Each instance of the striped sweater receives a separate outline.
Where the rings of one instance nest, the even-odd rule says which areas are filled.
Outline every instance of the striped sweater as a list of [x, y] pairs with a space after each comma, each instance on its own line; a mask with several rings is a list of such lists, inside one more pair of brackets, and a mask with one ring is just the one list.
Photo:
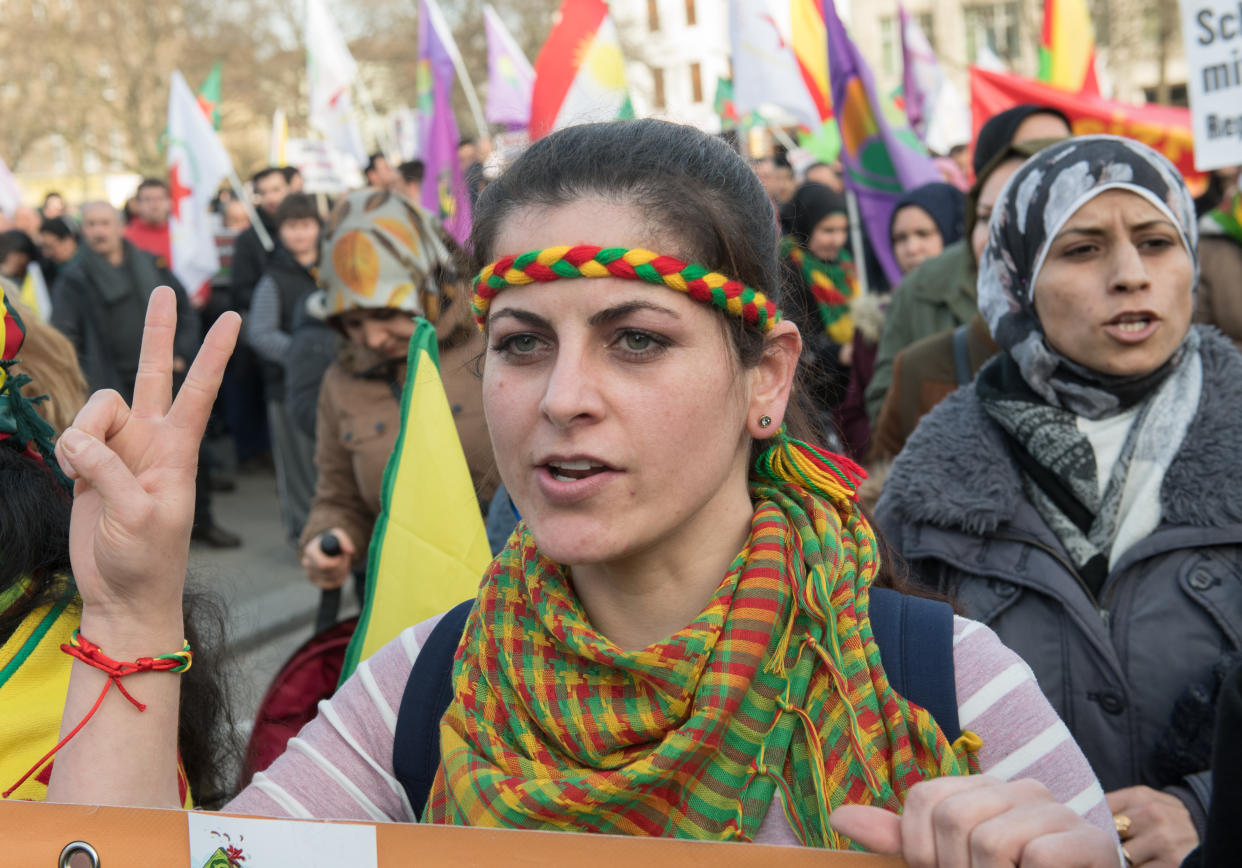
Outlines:
[[[318, 716], [290, 741], [286, 752], [223, 810], [230, 812], [278, 817], [414, 822], [418, 820], [393, 770], [393, 741], [399, 704], [415, 659], [440, 616], [411, 627], [362, 664], [331, 700], [320, 703]], [[977, 732], [983, 743], [978, 756], [983, 773], [1005, 780], [1033, 778], [1042, 782], [1056, 798], [1096, 826], [1112, 831], [1114, 825], [1100, 784], [1067, 729], [1042, 694], [1029, 667], [981, 623], [955, 617], [954, 634], [955, 682], [961, 727]], [[762, 844], [794, 845], [798, 844], [775, 799], [755, 839]]]

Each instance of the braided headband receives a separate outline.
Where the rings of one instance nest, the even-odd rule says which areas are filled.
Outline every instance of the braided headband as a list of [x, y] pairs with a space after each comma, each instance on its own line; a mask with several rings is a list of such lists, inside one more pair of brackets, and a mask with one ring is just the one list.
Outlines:
[[505, 288], [561, 279], [612, 277], [644, 281], [687, 293], [693, 299], [713, 306], [727, 314], [739, 317], [763, 331], [771, 330], [782, 317], [780, 310], [761, 292], [704, 267], [642, 249], [606, 248], [588, 245], [554, 247], [503, 258], [485, 267], [475, 279], [472, 309], [476, 323], [483, 329], [491, 300]]

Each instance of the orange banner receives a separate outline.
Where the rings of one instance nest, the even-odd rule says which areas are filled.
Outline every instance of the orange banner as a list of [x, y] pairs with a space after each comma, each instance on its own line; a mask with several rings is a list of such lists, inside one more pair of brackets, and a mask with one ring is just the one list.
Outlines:
[[[412, 824], [329, 823], [273, 820], [270, 835], [306, 835], [319, 825], [354, 827], [375, 835], [373, 855], [332, 863], [360, 866], [365, 862], [383, 868], [414, 864], [452, 868], [475, 865], [555, 866], [607, 865], [613, 868], [649, 868], [654, 865], [677, 865], [683, 868], [770, 868], [775, 865], [791, 868], [902, 868], [906, 864], [898, 859], [855, 853], [830, 853], [812, 849], [548, 832], [491, 830]], [[66, 844], [85, 841], [97, 854], [100, 868], [201, 868], [239, 864], [244, 868], [261, 868], [273, 864], [324, 864], [324, 860], [292, 861], [276, 857], [228, 860], [229, 852], [222, 848], [217, 860], [191, 860], [190, 814], [180, 811], [0, 801], [0, 864], [18, 866], [54, 866]], [[233, 852], [240, 855], [262, 849], [263, 841], [252, 832], [244, 838], [224, 836], [221, 841], [241, 845]], [[227, 827], [229, 814], [199, 815]]]
[[1039, 82], [1008, 74], [970, 67], [970, 77], [973, 132], [976, 137], [984, 122], [996, 114], [1018, 104], [1031, 103], [1049, 106], [1061, 111], [1070, 119], [1075, 135], [1110, 134], [1134, 138], [1161, 152], [1177, 167], [1193, 188], [1203, 177], [1193, 169], [1193, 142], [1189, 109], [1155, 104], [1139, 105], [1126, 104], [1083, 93], [1076, 94], [1054, 88]]

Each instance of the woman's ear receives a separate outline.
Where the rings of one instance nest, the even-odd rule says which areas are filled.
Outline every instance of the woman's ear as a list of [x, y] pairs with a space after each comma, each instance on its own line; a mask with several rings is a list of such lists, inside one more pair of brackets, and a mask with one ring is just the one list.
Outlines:
[[747, 423], [749, 433], [756, 439], [768, 439], [781, 428], [792, 389], [802, 346], [801, 336], [796, 325], [787, 319], [778, 323], [766, 337], [763, 354], [757, 366], [749, 372], [751, 380], [750, 401]]

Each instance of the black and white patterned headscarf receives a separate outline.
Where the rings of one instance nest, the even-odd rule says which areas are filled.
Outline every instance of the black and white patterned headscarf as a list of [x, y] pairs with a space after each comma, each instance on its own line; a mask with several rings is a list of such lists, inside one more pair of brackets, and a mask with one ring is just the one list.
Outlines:
[[[1189, 347], [1186, 341], [1158, 370], [1138, 376], [1122, 377], [1093, 371], [1068, 359], [1049, 346], [1034, 306], [1033, 289], [1052, 242], [1066, 222], [1087, 202], [1109, 190], [1127, 190], [1145, 198], [1175, 225], [1194, 265], [1194, 277], [1188, 291], [1197, 291], [1199, 268], [1194, 202], [1178, 172], [1162, 154], [1132, 139], [1103, 135], [1073, 138], [1047, 148], [1030, 158], [1006, 184], [999, 196], [990, 221], [988, 243], [980, 262], [978, 277], [978, 305], [998, 345], [1014, 359], [1027, 385], [1050, 404], [1089, 418], [1101, 418], [1137, 402], [1161, 384]], [[1186, 340], [1193, 341], [1193, 329]]]

